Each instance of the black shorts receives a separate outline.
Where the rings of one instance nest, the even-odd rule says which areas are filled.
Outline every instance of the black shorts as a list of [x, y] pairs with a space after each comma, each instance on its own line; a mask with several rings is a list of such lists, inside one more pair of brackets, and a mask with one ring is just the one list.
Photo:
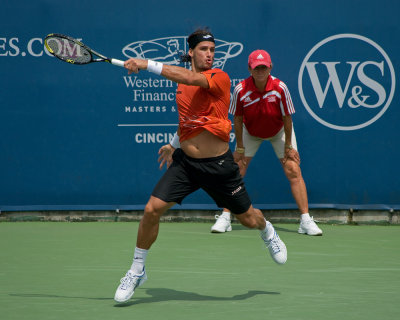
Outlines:
[[243, 182], [238, 165], [234, 161], [232, 154], [230, 150], [223, 155], [217, 157], [200, 159], [188, 157], [179, 147], [173, 154], [173, 162], [153, 190], [152, 195], [166, 202], [175, 202], [180, 204], [185, 197], [197, 190], [201, 188], [213, 198], [218, 207], [227, 208], [235, 214], [240, 214], [245, 212], [249, 209], [251, 202]]

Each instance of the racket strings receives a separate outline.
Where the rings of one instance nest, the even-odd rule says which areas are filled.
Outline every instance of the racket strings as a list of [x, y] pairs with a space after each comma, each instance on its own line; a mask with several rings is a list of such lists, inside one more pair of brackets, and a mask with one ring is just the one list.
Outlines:
[[92, 57], [89, 51], [82, 46], [69, 39], [58, 37], [53, 36], [46, 39], [47, 45], [51, 52], [53, 54], [59, 58], [66, 61], [81, 64], [89, 63], [91, 61]]

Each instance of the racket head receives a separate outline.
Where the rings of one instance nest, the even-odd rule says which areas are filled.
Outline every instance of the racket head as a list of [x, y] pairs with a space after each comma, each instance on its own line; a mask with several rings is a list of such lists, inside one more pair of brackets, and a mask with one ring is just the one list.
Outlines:
[[81, 65], [86, 64], [93, 62], [93, 58], [92, 56], [91, 49], [76, 39], [65, 35], [52, 33], [46, 36], [44, 40], [45, 46], [50, 53], [59, 59], [66, 62], [73, 64]]

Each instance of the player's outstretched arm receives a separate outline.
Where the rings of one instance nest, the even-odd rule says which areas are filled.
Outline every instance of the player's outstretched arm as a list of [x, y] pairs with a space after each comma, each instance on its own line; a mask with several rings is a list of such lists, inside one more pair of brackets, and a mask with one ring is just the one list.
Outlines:
[[166, 65], [155, 61], [142, 59], [130, 58], [129, 60], [125, 61], [124, 66], [128, 70], [128, 74], [137, 73], [141, 70], [147, 70], [154, 73], [161, 75], [170, 80], [179, 83], [194, 86], [199, 86], [204, 88], [208, 88], [209, 86], [207, 78], [203, 74], [196, 72], [194, 72], [185, 68], [177, 66]]

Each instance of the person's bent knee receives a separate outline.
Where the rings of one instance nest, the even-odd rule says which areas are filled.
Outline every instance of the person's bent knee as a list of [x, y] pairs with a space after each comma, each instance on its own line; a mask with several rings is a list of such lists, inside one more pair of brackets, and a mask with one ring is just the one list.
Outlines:
[[156, 210], [154, 206], [155, 205], [153, 205], [149, 203], [147, 204], [146, 205], [144, 210], [144, 214], [147, 216], [156, 216], [158, 215]]
[[159, 199], [152, 196], [146, 205], [144, 211], [144, 215], [148, 218], [155, 219], [159, 220], [162, 214], [168, 209], [169, 205], [165, 202]]
[[246, 212], [241, 214], [235, 215], [235, 216], [241, 224], [248, 228], [253, 229], [258, 229], [262, 228], [263, 223], [265, 220], [260, 210], [259, 210], [252, 207]]
[[300, 168], [297, 164], [292, 161], [288, 161], [285, 165], [285, 171], [286, 175], [289, 180], [294, 180], [299, 179], [302, 177]]

